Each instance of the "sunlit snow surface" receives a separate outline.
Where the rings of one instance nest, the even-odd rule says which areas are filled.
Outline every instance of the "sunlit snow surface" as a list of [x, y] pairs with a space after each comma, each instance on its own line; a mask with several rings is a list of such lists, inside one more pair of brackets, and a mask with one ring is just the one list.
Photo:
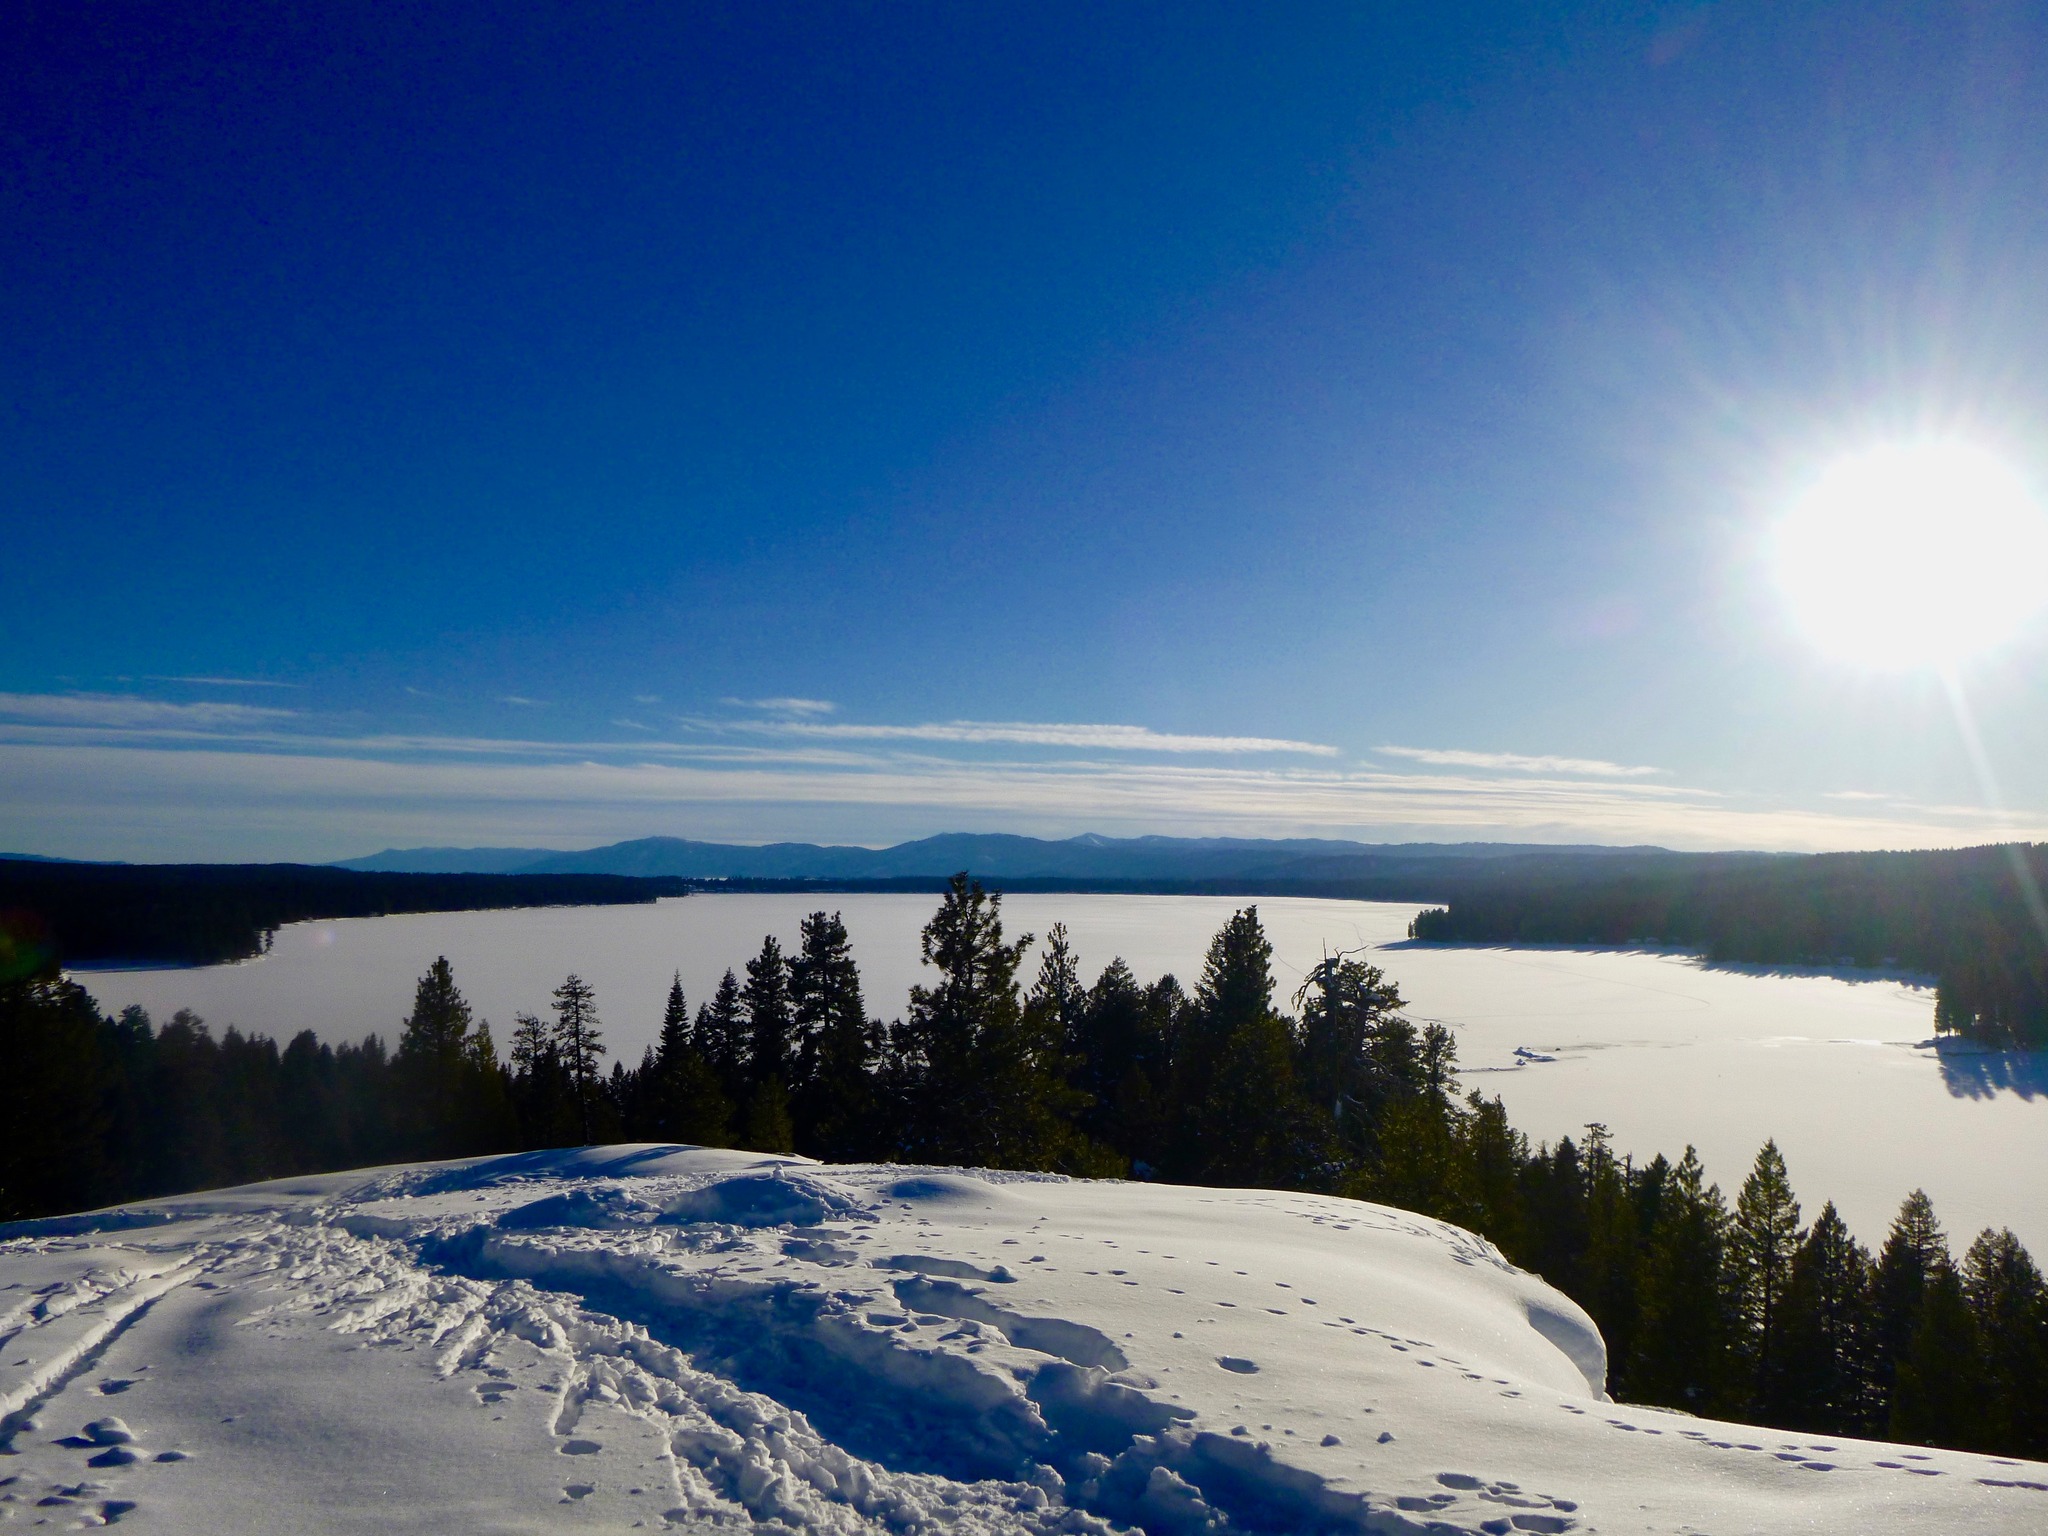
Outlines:
[[175, 1532], [704, 1528], [810, 1531], [1409, 1531], [1484, 1532], [2013, 1531], [2048, 1526], [2048, 1466], [1761, 1431], [1605, 1402], [1599, 1336], [1577, 1307], [1464, 1231], [1396, 1210], [1329, 1198], [875, 1166], [835, 1167], [734, 1152], [620, 1146], [292, 1180], [0, 1230], [0, 1527], [101, 1522]]

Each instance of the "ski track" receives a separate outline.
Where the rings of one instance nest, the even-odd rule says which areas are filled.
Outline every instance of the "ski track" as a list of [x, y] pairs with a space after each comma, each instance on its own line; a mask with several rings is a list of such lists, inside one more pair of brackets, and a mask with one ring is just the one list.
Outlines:
[[[1513, 1434], [1525, 1440], [1565, 1413], [1638, 1443], [1657, 1437], [1747, 1459], [1740, 1484], [1848, 1469], [1913, 1485], [1972, 1483], [2048, 1522], [2048, 1468], [1860, 1443], [1815, 1442], [1611, 1405], [1596, 1394], [1604, 1364], [1597, 1335], [1571, 1303], [1512, 1268], [1481, 1238], [1412, 1214], [1309, 1195], [1183, 1191], [1182, 1204], [1313, 1228], [1315, 1243], [1407, 1244], [1519, 1301], [1527, 1328], [1507, 1342], [1548, 1374], [1540, 1380], [1378, 1324], [1322, 1274], [1275, 1280], [1244, 1259], [1205, 1259], [1196, 1236], [1149, 1226], [1137, 1240], [1003, 1191], [1057, 1182], [1036, 1176], [804, 1165], [733, 1154], [654, 1152], [611, 1160], [510, 1158], [324, 1182], [295, 1199], [195, 1198], [181, 1222], [113, 1212], [100, 1233], [79, 1218], [0, 1229], [0, 1524], [20, 1514], [111, 1524], [138, 1511], [143, 1494], [108, 1480], [149, 1456], [95, 1421], [67, 1440], [108, 1477], [30, 1486], [6, 1467], [20, 1440], [84, 1419], [134, 1383], [83, 1379], [165, 1296], [194, 1281], [250, 1298], [232, 1326], [288, 1339], [295, 1328], [416, 1354], [437, 1381], [464, 1385], [475, 1408], [526, 1411], [566, 1468], [561, 1504], [579, 1508], [601, 1488], [604, 1443], [631, 1422], [660, 1449], [662, 1524], [772, 1533], [1104, 1533], [1132, 1527], [1161, 1536], [1302, 1532], [1507, 1536], [1621, 1529], [1582, 1508], [1602, 1490], [1544, 1489], [1457, 1466], [1422, 1473], [1410, 1457], [1365, 1488], [1304, 1464], [1346, 1443], [1319, 1408], [1275, 1433], [1270, 1395], [1319, 1348], [1370, 1351], [1375, 1371], [1423, 1367], [1464, 1413], [1519, 1414]], [[1199, 1395], [1113, 1327], [1150, 1305], [1125, 1291], [1152, 1285], [1214, 1339], [1180, 1347], [1209, 1353]], [[1052, 1279], [1100, 1284], [1121, 1305], [1082, 1321], [1045, 1308]], [[1380, 1450], [1430, 1427], [1353, 1404], [1344, 1434]], [[89, 1253], [97, 1262], [37, 1284], [31, 1267]]]

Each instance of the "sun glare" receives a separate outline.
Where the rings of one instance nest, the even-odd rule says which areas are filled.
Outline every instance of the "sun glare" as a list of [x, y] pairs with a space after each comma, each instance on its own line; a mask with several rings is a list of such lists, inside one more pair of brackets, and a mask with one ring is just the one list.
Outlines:
[[2048, 598], [2048, 523], [2016, 473], [1997, 457], [1975, 446], [1953, 441], [1928, 441], [1877, 447], [1836, 462], [1809, 486], [1777, 529], [1774, 552], [1779, 580], [1802, 627], [1818, 646], [1846, 660], [1880, 668], [1946, 667], [2012, 638]]

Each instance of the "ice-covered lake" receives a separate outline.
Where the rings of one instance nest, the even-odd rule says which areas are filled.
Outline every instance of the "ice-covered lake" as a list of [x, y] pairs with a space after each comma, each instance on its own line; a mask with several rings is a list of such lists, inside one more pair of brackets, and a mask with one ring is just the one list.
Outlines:
[[[1831, 1197], [1866, 1241], [1877, 1241], [1906, 1191], [1926, 1187], [1958, 1247], [1983, 1225], [2008, 1226], [2048, 1259], [2048, 1057], [1934, 1049], [1931, 989], [1898, 978], [1724, 968], [1668, 953], [1408, 945], [1409, 905], [1272, 898], [1258, 902], [1288, 994], [1326, 949], [1361, 947], [1401, 985], [1413, 1016], [1454, 1026], [1468, 1085], [1502, 1097], [1524, 1132], [1550, 1141], [1598, 1119], [1626, 1152], [1677, 1154], [1690, 1141], [1731, 1195], [1764, 1138], [1776, 1136], [1810, 1212]], [[672, 973], [679, 972], [694, 1006], [773, 933], [793, 948], [802, 915], [822, 905], [845, 914], [873, 1013], [895, 1017], [918, 973], [917, 934], [936, 904], [930, 895], [701, 895], [638, 907], [447, 913], [294, 925], [281, 931], [269, 955], [246, 964], [198, 969], [80, 973], [104, 1008], [143, 1003], [159, 1020], [186, 1006], [212, 1022], [286, 1037], [307, 1027], [332, 1040], [398, 1032], [418, 974], [439, 954], [504, 1044], [515, 1011], [545, 1011], [552, 990], [571, 969], [595, 985], [611, 1052], [634, 1062], [654, 1035]], [[1039, 933], [1064, 920], [1089, 976], [1119, 953], [1144, 981], [1170, 970], [1192, 987], [1209, 938], [1241, 901], [1225, 897], [1014, 895], [1004, 902], [1009, 930]]]

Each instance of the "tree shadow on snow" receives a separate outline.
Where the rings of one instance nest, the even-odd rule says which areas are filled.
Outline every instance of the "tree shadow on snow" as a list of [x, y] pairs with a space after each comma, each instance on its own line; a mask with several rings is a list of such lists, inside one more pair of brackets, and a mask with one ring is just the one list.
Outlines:
[[1989, 1100], [2003, 1093], [2012, 1093], [2027, 1101], [2048, 1096], [2048, 1051], [2021, 1051], [1988, 1049], [1963, 1040], [1941, 1039], [1932, 1043], [1946, 1088], [1954, 1097]]

